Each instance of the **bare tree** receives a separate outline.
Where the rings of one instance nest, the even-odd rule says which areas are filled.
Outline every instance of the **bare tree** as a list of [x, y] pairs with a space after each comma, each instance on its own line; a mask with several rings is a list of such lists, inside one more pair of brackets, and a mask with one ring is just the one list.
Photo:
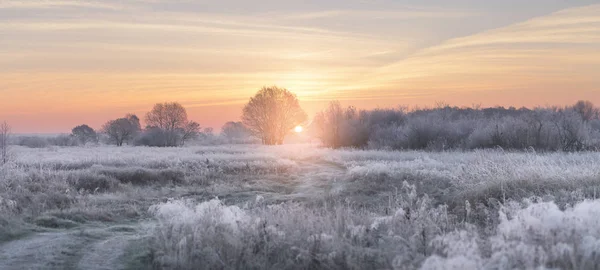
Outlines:
[[161, 103], [155, 104], [153, 108], [146, 116], [146, 120], [147, 128], [152, 128], [162, 130], [164, 141], [163, 146], [174, 146], [183, 145], [185, 141], [197, 137], [200, 127], [198, 123], [192, 121], [188, 121], [188, 117], [186, 109], [180, 104], [176, 102], [170, 103]]
[[7, 122], [2, 122], [0, 125], [0, 163], [2, 164], [6, 164], [9, 160], [9, 141], [11, 133], [11, 128], [8, 124]]
[[191, 121], [189, 121], [181, 132], [182, 134], [181, 139], [181, 143], [182, 147], [185, 143], [185, 142], [191, 139], [194, 139], [198, 137], [200, 132], [200, 126], [197, 122]]
[[140, 132], [142, 130], [140, 122], [140, 120], [137, 115], [133, 114], [128, 114], [124, 117], [129, 120], [133, 127], [136, 131], [136, 132]]
[[[102, 126], [102, 131], [107, 134], [110, 141], [118, 146], [122, 146], [124, 142], [132, 140], [136, 136], [139, 131], [139, 119], [134, 115], [128, 115], [124, 118], [121, 118], [114, 120], [109, 121]], [[138, 119], [136, 124], [136, 119]]]
[[71, 135], [77, 139], [80, 143], [84, 145], [89, 142], [96, 142], [98, 141], [98, 137], [96, 131], [92, 128], [87, 125], [84, 124], [76, 127], [72, 129], [72, 133]]
[[300, 106], [297, 97], [292, 93], [286, 89], [273, 86], [274, 87], [263, 87], [245, 106], [243, 110], [242, 121], [255, 136], [261, 138], [263, 144], [269, 145], [282, 144], [285, 136], [296, 126], [306, 121], [307, 116]]
[[315, 117], [313, 124], [317, 127], [318, 131], [318, 136], [324, 144], [332, 147], [336, 148], [340, 147], [342, 125], [344, 121], [344, 111], [338, 101], [333, 101], [329, 103], [329, 106], [325, 110], [318, 113]]

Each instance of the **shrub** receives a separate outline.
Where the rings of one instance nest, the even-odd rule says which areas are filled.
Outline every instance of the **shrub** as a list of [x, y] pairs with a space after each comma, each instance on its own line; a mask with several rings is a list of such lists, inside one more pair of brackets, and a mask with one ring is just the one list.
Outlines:
[[512, 213], [507, 209], [500, 212], [501, 221], [494, 234], [488, 237], [480, 236], [475, 232], [456, 231], [436, 238], [432, 243], [437, 253], [431, 256], [424, 262], [422, 269], [457, 269], [457, 267], [465, 267], [475, 269], [598, 269], [600, 265], [600, 228], [596, 225], [600, 223], [600, 200], [582, 202], [569, 209], [561, 210], [556, 204], [549, 202], [531, 204], [526, 208]]
[[153, 249], [156, 265], [163, 269], [213, 269], [217, 268], [250, 269], [389, 269], [396, 265], [402, 265], [409, 268], [416, 268], [430, 253], [429, 241], [449, 228], [444, 226], [452, 220], [443, 207], [435, 208], [426, 197], [419, 198], [412, 193], [398, 199], [388, 215], [382, 216], [335, 202], [331, 207], [318, 206], [314, 208], [302, 204], [288, 203], [270, 206], [262, 204], [260, 198], [244, 207], [227, 206], [217, 199], [195, 205], [188, 201], [172, 201], [151, 207], [151, 211], [157, 219], [159, 224], [154, 232]]

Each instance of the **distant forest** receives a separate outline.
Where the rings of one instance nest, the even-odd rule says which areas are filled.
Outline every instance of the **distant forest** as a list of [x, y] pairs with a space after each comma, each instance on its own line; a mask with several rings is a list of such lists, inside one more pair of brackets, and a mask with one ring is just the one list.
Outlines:
[[433, 151], [499, 148], [508, 150], [545, 151], [595, 151], [600, 149], [600, 110], [588, 101], [579, 101], [575, 105], [566, 107], [513, 108], [496, 107], [492, 108], [463, 108], [440, 105], [434, 108], [409, 110], [404, 108], [392, 109], [358, 110], [354, 107], [343, 108], [338, 102], [332, 102], [327, 109], [317, 115], [313, 122], [316, 136], [320, 138], [324, 145], [335, 148], [346, 147], [399, 150], [428, 150]]

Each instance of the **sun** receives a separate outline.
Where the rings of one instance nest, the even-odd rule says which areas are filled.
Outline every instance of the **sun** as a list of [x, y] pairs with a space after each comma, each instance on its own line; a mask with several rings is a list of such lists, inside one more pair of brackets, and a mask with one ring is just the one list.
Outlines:
[[300, 133], [303, 132], [303, 127], [301, 126], [296, 126], [294, 129], [294, 130], [296, 133]]

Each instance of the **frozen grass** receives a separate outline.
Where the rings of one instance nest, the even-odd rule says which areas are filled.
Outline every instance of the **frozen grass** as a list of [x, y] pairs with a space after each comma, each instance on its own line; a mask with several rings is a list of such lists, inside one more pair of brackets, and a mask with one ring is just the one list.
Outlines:
[[[289, 160], [280, 158], [269, 150], [253, 146], [247, 146], [241, 149], [232, 146], [208, 147], [189, 148], [151, 148], [139, 147], [133, 148], [101, 147], [67, 148], [56, 147], [35, 149], [20, 147], [14, 147], [15, 158], [8, 164], [0, 167], [0, 232], [0, 239], [9, 239], [11, 235], [20, 235], [15, 225], [25, 221], [34, 223], [41, 217], [51, 216], [77, 222], [102, 221], [115, 221], [134, 218], [147, 215], [147, 207], [168, 197], [188, 194], [203, 194], [208, 197], [215, 196], [206, 191], [208, 189], [223, 194], [236, 187], [234, 183], [242, 176], [246, 179], [258, 177], [262, 175], [275, 175], [293, 172], [295, 163]], [[218, 188], [224, 185], [228, 188]]]
[[[33, 226], [68, 228], [91, 222], [121, 222], [152, 218], [158, 223], [151, 237], [132, 249], [134, 254], [143, 254], [143, 260], [132, 264], [168, 269], [403, 269], [453, 267], [503, 269], [539, 267], [589, 270], [595, 257], [585, 252], [594, 250], [596, 232], [583, 228], [596, 222], [592, 213], [586, 216], [599, 202], [580, 202], [596, 199], [600, 184], [600, 153], [517, 153], [489, 150], [482, 151], [433, 153], [416, 151], [400, 152], [361, 150], [331, 150], [308, 145], [289, 145], [270, 147], [251, 145], [225, 145], [182, 148], [104, 147], [31, 149], [15, 147], [15, 160], [0, 168], [0, 242], [26, 233], [19, 229]], [[576, 220], [559, 228], [574, 233], [576, 237], [557, 236], [554, 231], [534, 224], [547, 223], [546, 214], [555, 220]], [[542, 230], [539, 234], [508, 235], [506, 227], [513, 231]], [[533, 254], [523, 257], [510, 253], [518, 248]], [[458, 256], [464, 251], [476, 254], [465, 258]], [[507, 241], [502, 247], [498, 239]]]

